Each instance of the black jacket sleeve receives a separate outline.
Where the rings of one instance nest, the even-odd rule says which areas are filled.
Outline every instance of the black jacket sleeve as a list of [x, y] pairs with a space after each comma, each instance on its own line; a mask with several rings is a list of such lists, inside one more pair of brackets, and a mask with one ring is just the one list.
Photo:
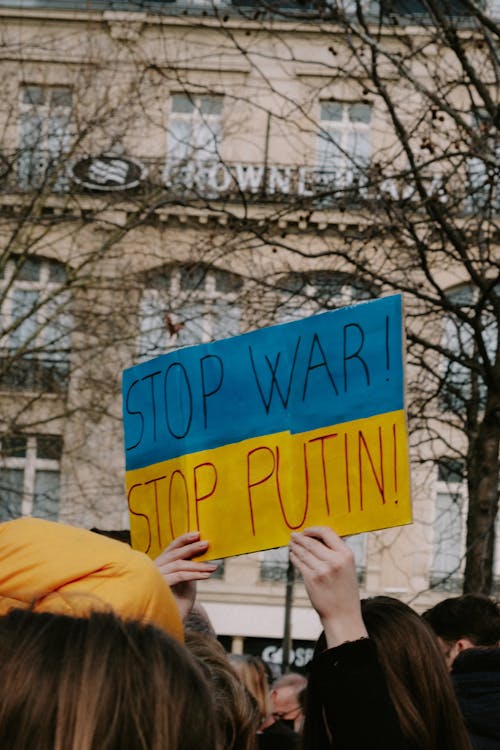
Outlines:
[[304, 750], [365, 750], [371, 747], [382, 747], [386, 750], [408, 750], [408, 746], [402, 733], [396, 713], [388, 692], [385, 676], [379, 662], [374, 642], [367, 638], [343, 644], [335, 648], [317, 652], [313, 660], [310, 673], [303, 743]]

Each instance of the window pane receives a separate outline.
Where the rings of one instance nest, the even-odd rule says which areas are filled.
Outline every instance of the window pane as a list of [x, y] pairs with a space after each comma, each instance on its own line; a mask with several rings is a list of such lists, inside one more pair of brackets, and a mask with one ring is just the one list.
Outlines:
[[352, 281], [350, 285], [351, 288], [352, 298], [353, 301], [359, 301], [371, 299], [378, 296], [378, 293], [376, 289], [370, 288], [357, 281]]
[[464, 462], [458, 459], [448, 458], [444, 457], [438, 461], [438, 481], [449, 483], [461, 483], [464, 478]]
[[432, 574], [433, 581], [438, 583], [442, 580], [443, 587], [460, 576], [462, 540], [462, 502], [459, 494], [439, 492], [436, 498], [436, 514], [434, 522], [434, 536]]
[[53, 87], [50, 91], [50, 101], [51, 105], [61, 107], [71, 108], [72, 104], [72, 92], [70, 88], [64, 87]]
[[369, 124], [371, 120], [371, 106], [366, 104], [357, 103], [350, 105], [349, 110], [349, 118], [351, 122], [358, 122], [365, 123]]
[[70, 328], [71, 318], [69, 314], [65, 309], [69, 303], [65, 295], [61, 295], [57, 298], [51, 299], [42, 306], [39, 312], [40, 330], [39, 342], [43, 345], [42, 357], [46, 360], [52, 362], [68, 362], [71, 345]]
[[193, 135], [192, 124], [183, 120], [174, 120], [172, 119], [169, 124], [168, 133], [168, 160], [184, 161], [189, 159], [193, 151]]
[[357, 167], [363, 168], [369, 164], [371, 153], [371, 139], [369, 131], [360, 132], [356, 131], [348, 134], [346, 141], [347, 159]]
[[13, 294], [12, 313], [12, 317], [13, 321], [16, 325], [11, 334], [11, 344], [15, 347], [20, 347], [28, 342], [32, 343], [37, 330], [36, 310], [36, 306], [38, 302], [38, 292], [33, 290], [15, 289]]
[[139, 358], [146, 359], [165, 353], [167, 345], [167, 333], [165, 325], [166, 310], [162, 306], [159, 295], [155, 294], [153, 290], [146, 292], [141, 300], [140, 313]]
[[469, 285], [465, 285], [452, 290], [447, 294], [448, 298], [453, 304], [466, 307], [472, 305], [473, 301], [473, 296], [472, 289]]
[[58, 471], [37, 471], [35, 475], [35, 483], [32, 513], [33, 516], [50, 520], [57, 520], [59, 513], [60, 489], [60, 476]]
[[[444, 318], [442, 341], [443, 348], [449, 352], [449, 359], [443, 359], [442, 368], [442, 376], [443, 384], [440, 394], [440, 405], [443, 410], [463, 411], [466, 401], [470, 398], [471, 390], [471, 372], [468, 366], [463, 361], [473, 356], [474, 344], [474, 333], [469, 325], [449, 314]], [[464, 308], [472, 305], [473, 299], [472, 290], [468, 285], [452, 290], [448, 296], [452, 303]]]
[[49, 268], [49, 281], [55, 283], [63, 283], [67, 281], [67, 271], [65, 266], [61, 263], [57, 261], [51, 260], [47, 261]]
[[329, 169], [334, 170], [340, 166], [344, 157], [340, 146], [342, 134], [338, 131], [330, 129], [327, 131], [323, 131], [318, 134], [317, 153], [317, 162], [320, 169]]
[[17, 268], [16, 273], [16, 280], [25, 281], [38, 281], [40, 278], [40, 272], [42, 263], [38, 258], [24, 257], [18, 259], [16, 264]]
[[178, 315], [183, 324], [178, 333], [177, 346], [188, 346], [196, 344], [203, 343], [205, 339], [204, 330], [204, 318], [205, 308], [203, 303], [199, 302], [190, 302], [182, 305], [178, 312]]
[[40, 435], [36, 437], [37, 445], [37, 457], [41, 459], [45, 459], [60, 460], [62, 453], [62, 448], [63, 444], [62, 437], [57, 435]]
[[5, 457], [26, 457], [27, 440], [25, 436], [3, 436], [1, 443], [1, 454]]
[[192, 266], [182, 266], [180, 270], [180, 285], [182, 290], [196, 290], [204, 288], [207, 271], [206, 267], [199, 265]]
[[200, 110], [202, 114], [215, 115], [219, 115], [222, 113], [223, 105], [223, 96], [201, 96], [200, 99]]
[[242, 278], [234, 274], [214, 269], [213, 274], [215, 278], [215, 286], [217, 291], [223, 293], [239, 292], [243, 285]]
[[321, 120], [336, 121], [342, 121], [342, 113], [343, 105], [339, 103], [335, 102], [321, 102], [320, 116]]
[[218, 153], [221, 140], [221, 123], [216, 121], [212, 121], [200, 123], [196, 134], [196, 155], [198, 159], [205, 160], [209, 160], [215, 158]]
[[0, 521], [7, 521], [21, 516], [22, 510], [24, 475], [23, 469], [16, 469], [0, 468]]
[[172, 108], [171, 106], [172, 112], [181, 113], [192, 113], [194, 110], [194, 103], [192, 99], [188, 96], [184, 94], [175, 94], [171, 96]]
[[238, 335], [240, 332], [240, 307], [235, 303], [219, 300], [214, 306], [211, 316], [212, 320], [211, 331], [211, 338], [215, 340]]
[[286, 579], [288, 564], [288, 546], [264, 551], [260, 567], [260, 576], [262, 580], [275, 581], [283, 581]]
[[21, 95], [21, 99], [23, 103], [31, 105], [43, 105], [45, 98], [45, 88], [41, 86], [32, 85], [22, 86]]
[[26, 114], [21, 116], [20, 121], [20, 145], [21, 149], [33, 149], [37, 147], [40, 148], [42, 139], [42, 121], [40, 117], [34, 114]]
[[54, 156], [59, 156], [70, 149], [71, 137], [69, 130], [69, 116], [63, 115], [48, 118], [47, 123], [47, 140], [46, 138], [47, 150]]
[[17, 167], [20, 187], [23, 189], [28, 189], [40, 183], [44, 172], [45, 158], [41, 151], [42, 145], [42, 123], [40, 118], [34, 115], [30, 116], [23, 115], [20, 119], [20, 152]]
[[359, 581], [363, 579], [366, 566], [366, 552], [367, 534], [362, 533], [343, 538], [347, 545], [352, 551], [354, 553], [356, 569]]

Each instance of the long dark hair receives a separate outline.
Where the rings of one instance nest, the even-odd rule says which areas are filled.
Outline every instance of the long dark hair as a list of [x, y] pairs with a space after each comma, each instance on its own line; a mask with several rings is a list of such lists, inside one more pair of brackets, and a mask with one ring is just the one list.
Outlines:
[[0, 618], [0, 748], [20, 750], [173, 750], [217, 750], [214, 713], [209, 686], [194, 659], [182, 645], [154, 627], [136, 622], [124, 622], [111, 613], [93, 613], [87, 619], [25, 610], [15, 610]]
[[390, 597], [378, 596], [361, 601], [363, 619], [370, 637], [375, 643], [379, 659], [386, 676], [389, 693], [397, 713], [400, 725], [410, 747], [416, 750], [470, 750], [470, 744], [465, 726], [442, 653], [434, 635], [429, 627], [417, 613], [401, 601]]
[[[362, 616], [370, 638], [375, 644], [379, 662], [384, 673], [389, 694], [408, 750], [472, 750], [470, 742], [441, 649], [429, 627], [419, 615], [407, 605], [392, 597], [378, 596], [361, 601]], [[318, 695], [308, 688], [303, 743], [304, 750], [316, 750], [330, 747], [335, 749], [335, 737], [330, 738], [323, 718], [322, 705], [318, 705]], [[326, 650], [326, 641], [323, 633], [316, 647], [316, 653]]]

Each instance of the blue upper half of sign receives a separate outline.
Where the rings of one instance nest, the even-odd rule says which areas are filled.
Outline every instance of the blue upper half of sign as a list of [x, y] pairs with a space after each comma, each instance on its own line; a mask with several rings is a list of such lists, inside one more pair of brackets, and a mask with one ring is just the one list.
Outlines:
[[297, 433], [402, 409], [404, 404], [402, 297], [394, 295], [210, 343], [180, 349], [125, 370], [122, 381], [126, 468], [131, 470], [183, 455], [241, 441], [245, 439], [285, 431]]

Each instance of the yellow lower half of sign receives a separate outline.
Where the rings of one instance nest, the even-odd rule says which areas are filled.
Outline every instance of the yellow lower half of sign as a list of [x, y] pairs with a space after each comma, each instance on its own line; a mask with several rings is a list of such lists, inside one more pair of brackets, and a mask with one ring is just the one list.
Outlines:
[[329, 525], [341, 536], [411, 523], [410, 480], [406, 421], [404, 411], [397, 411], [293, 435], [287, 432], [272, 434], [172, 459], [127, 472], [126, 479], [133, 546], [155, 558], [177, 535], [196, 529], [211, 544], [204, 559], [213, 559], [287, 545], [292, 532], [314, 525]]

